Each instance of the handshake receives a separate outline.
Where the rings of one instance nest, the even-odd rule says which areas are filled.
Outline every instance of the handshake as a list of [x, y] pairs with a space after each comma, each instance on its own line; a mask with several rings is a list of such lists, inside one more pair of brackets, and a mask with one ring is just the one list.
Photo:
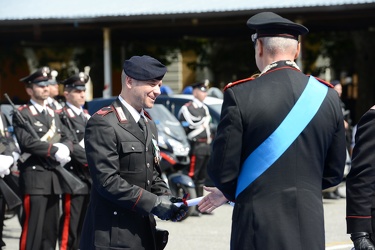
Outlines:
[[178, 207], [173, 203], [178, 202], [182, 202], [182, 199], [180, 199], [170, 196], [164, 195], [162, 196], [157, 196], [157, 199], [151, 212], [152, 213], [162, 220], [172, 220], [173, 222], [180, 221], [186, 214], [188, 210], [188, 207], [184, 204]]

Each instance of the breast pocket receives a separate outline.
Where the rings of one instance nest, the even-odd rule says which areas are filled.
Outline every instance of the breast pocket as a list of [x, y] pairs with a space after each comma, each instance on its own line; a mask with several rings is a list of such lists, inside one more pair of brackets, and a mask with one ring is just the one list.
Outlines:
[[133, 171], [138, 172], [143, 171], [144, 159], [143, 158], [144, 147], [142, 143], [138, 141], [131, 141], [129, 142], [121, 142], [123, 155], [121, 157], [121, 169], [125, 170], [126, 171]]

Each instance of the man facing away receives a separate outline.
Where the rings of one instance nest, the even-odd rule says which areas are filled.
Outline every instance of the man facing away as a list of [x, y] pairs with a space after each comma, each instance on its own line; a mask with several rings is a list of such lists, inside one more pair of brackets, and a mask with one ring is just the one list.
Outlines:
[[[339, 184], [343, 175], [345, 156], [345, 135], [342, 114], [337, 93], [331, 87], [302, 73], [294, 62], [300, 51], [299, 35], [307, 34], [308, 28], [270, 12], [264, 12], [255, 15], [248, 20], [247, 26], [257, 32], [252, 37], [254, 44], [256, 64], [261, 73], [257, 78], [245, 79], [228, 85], [224, 94], [224, 99], [220, 121], [213, 145], [213, 150], [208, 167], [208, 173], [218, 188], [207, 188], [212, 192], [200, 202], [200, 211], [211, 211], [228, 200], [235, 201], [232, 219], [231, 248], [237, 250], [247, 249], [258, 250], [320, 250], [325, 248], [323, 207], [321, 194], [322, 189]], [[296, 105], [297, 115], [293, 112]], [[301, 98], [301, 104], [297, 103]]]

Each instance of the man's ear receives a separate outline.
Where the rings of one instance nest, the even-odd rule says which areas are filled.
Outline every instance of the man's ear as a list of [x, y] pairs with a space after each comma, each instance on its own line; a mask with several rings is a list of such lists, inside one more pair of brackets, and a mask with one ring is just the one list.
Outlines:
[[259, 57], [263, 55], [263, 44], [261, 39], [257, 39], [257, 50], [256, 50], [257, 52]]
[[31, 96], [33, 94], [33, 90], [32, 87], [27, 87], [25, 88], [28, 95]]
[[296, 54], [295, 54], [294, 59], [295, 61], [298, 57], [300, 52], [301, 45], [300, 47], [301, 43], [299, 42], [298, 42]]
[[131, 77], [127, 76], [126, 77], [125, 82], [128, 88], [132, 88], [133, 83], [133, 79]]

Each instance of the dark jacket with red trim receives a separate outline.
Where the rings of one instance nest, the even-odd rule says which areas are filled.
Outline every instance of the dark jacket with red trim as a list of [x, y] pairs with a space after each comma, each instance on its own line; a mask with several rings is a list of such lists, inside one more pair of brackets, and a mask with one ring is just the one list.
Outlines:
[[153, 215], [150, 213], [156, 200], [156, 195], [170, 194], [168, 187], [161, 177], [160, 169], [155, 160], [156, 154], [153, 143], [157, 143], [158, 134], [154, 123], [150, 118], [146, 123], [148, 135], [146, 142], [142, 132], [130, 113], [121, 103], [119, 98], [108, 107], [103, 108], [93, 115], [87, 123], [85, 135], [85, 145], [86, 153], [93, 184], [90, 199], [90, 203], [83, 227], [80, 249], [155, 249], [154, 239], [156, 223]]
[[346, 178], [347, 201], [346, 216], [348, 233], [363, 232], [374, 233], [375, 227], [375, 194], [374, 190], [375, 184], [375, 121], [375, 106], [362, 116], [358, 123], [355, 138], [356, 143], [353, 151], [351, 169]]
[[87, 110], [84, 110], [85, 114], [85, 120], [80, 116], [75, 113], [67, 104], [62, 109], [54, 111], [60, 116], [62, 122], [71, 132], [75, 134], [74, 138], [75, 142], [73, 145], [73, 151], [71, 155], [71, 161], [64, 166], [70, 172], [85, 182], [88, 186], [81, 190], [79, 194], [89, 194], [89, 188], [88, 188], [91, 184], [91, 179], [88, 167], [85, 150], [81, 145], [83, 142], [86, 124], [89, 117]]
[[[20, 171], [20, 188], [24, 194], [35, 194], [39, 195], [54, 194], [62, 194], [63, 190], [55, 171], [50, 169], [60, 164], [55, 160], [54, 156], [58, 149], [49, 142], [41, 141], [33, 137], [21, 123], [16, 115], [13, 115], [13, 121], [14, 131], [20, 148], [22, 152], [32, 154], [24, 163], [17, 164]], [[37, 111], [30, 101], [29, 103], [19, 107], [18, 109], [25, 121], [29, 122], [32, 127], [40, 138], [44, 136], [50, 128], [47, 124], [51, 124], [53, 119], [55, 120], [56, 129], [56, 133], [61, 135], [60, 142], [66, 145], [72, 153], [73, 147], [73, 138], [71, 132], [62, 124], [58, 115], [51, 109], [47, 117]]]
[[[324, 249], [324, 231], [322, 193], [322, 189], [339, 184], [343, 176], [345, 157], [345, 136], [343, 120], [338, 94], [330, 87], [326, 96], [318, 111], [308, 125], [286, 151], [258, 178], [253, 182], [237, 197], [232, 219], [232, 226], [231, 249], [278, 249], [309, 250]], [[308, 83], [308, 77], [297, 69], [287, 65], [285, 61], [279, 61], [274, 68], [255, 79], [232, 84], [224, 93], [224, 100], [222, 108], [221, 118], [213, 145], [213, 150], [208, 167], [208, 173], [215, 184], [225, 195], [230, 200], [234, 200], [239, 173], [246, 158], [264, 141], [274, 132], [295, 104]]]

